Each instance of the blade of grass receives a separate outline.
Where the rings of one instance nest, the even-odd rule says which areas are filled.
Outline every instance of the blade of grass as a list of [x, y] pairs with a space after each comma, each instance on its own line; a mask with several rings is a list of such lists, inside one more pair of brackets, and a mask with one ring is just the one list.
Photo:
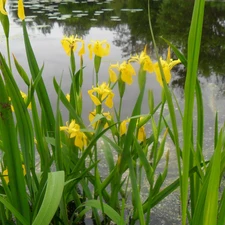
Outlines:
[[[55, 125], [55, 121], [53, 112], [49, 98], [47, 92], [45, 85], [42, 78], [41, 78], [38, 83], [36, 91], [37, 91], [38, 98], [41, 106], [42, 106], [43, 111], [45, 114], [46, 120], [47, 130], [50, 131], [50, 135], [54, 134], [53, 130], [54, 132]], [[24, 40], [26, 51], [27, 56], [27, 60], [29, 65], [30, 70], [33, 80], [38, 76], [39, 72], [40, 69], [39, 69], [33, 50], [30, 41], [27, 31], [25, 19], [24, 21], [23, 19], [22, 23]]]
[[186, 223], [187, 204], [188, 196], [188, 181], [190, 157], [190, 153], [192, 132], [193, 109], [194, 105], [194, 96], [195, 92], [196, 80], [198, 68], [198, 63], [200, 48], [203, 22], [205, 1], [203, 0], [198, 0], [200, 1], [195, 1], [190, 30], [188, 40], [188, 48], [187, 73], [185, 85], [185, 104], [184, 109], [183, 132], [183, 163], [182, 186], [181, 196], [182, 206], [182, 224], [185, 225]]

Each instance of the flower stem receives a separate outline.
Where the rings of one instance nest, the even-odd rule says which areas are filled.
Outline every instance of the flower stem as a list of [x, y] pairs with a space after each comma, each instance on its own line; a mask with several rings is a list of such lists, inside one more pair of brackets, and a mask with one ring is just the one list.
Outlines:
[[9, 41], [8, 36], [6, 39], [7, 50], [8, 60], [10, 70], [12, 71], [11, 62], [10, 54]]

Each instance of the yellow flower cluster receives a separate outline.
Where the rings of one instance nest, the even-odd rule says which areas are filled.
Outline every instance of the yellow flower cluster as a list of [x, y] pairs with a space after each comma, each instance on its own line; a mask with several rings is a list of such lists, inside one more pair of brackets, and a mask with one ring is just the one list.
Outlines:
[[[115, 64], [111, 64], [108, 70], [110, 79], [111, 82], [115, 82], [119, 79], [114, 70], [115, 69], [116, 69], [120, 72], [121, 80], [128, 84], [129, 85], [131, 85], [133, 81], [132, 76], [136, 75], [135, 71], [131, 63], [134, 62], [138, 62], [141, 66], [143, 70], [148, 72], [151, 73], [155, 72], [157, 81], [158, 81], [161, 86], [163, 86], [162, 77], [160, 70], [159, 64], [158, 62], [154, 63], [153, 63], [151, 59], [146, 53], [146, 46], [144, 50], [145, 51], [142, 51], [140, 55], [133, 56], [127, 61], [122, 62], [124, 63], [119, 64], [119, 63]], [[170, 82], [171, 78], [171, 74], [170, 72], [172, 68], [176, 65], [180, 63], [180, 60], [172, 60], [170, 57], [170, 47], [168, 50], [168, 54], [167, 59], [166, 61], [161, 58], [160, 59], [160, 60], [166, 81], [167, 85]]]
[[[105, 100], [105, 105], [110, 108], [114, 107], [113, 106], [113, 102], [114, 94], [110, 88], [109, 85], [104, 82], [102, 84], [96, 87], [92, 87], [92, 89], [87, 91], [91, 99], [96, 106], [101, 105]], [[93, 94], [95, 93], [96, 95]]]
[[[80, 57], [81, 56], [84, 54], [85, 54], [85, 47], [84, 40], [81, 39], [83, 38], [79, 38], [76, 36], [72, 35], [70, 36], [64, 36], [62, 40], [61, 39], [61, 43], [67, 55], [70, 56], [72, 51], [76, 51], [77, 47], [77, 43], [79, 43], [80, 42], [82, 46], [81, 47], [78, 53]], [[89, 52], [89, 56], [91, 60], [93, 56], [93, 52], [96, 56], [103, 57], [109, 55], [110, 51], [110, 44], [105, 40], [101, 41], [91, 41], [91, 42], [88, 46]]]
[[77, 124], [75, 120], [72, 120], [70, 124], [67, 122], [66, 121], [66, 126], [62, 126], [60, 127], [60, 131], [66, 131], [69, 135], [70, 138], [75, 138], [74, 143], [74, 145], [81, 149], [82, 150], [84, 146], [87, 146], [87, 138], [85, 134], [80, 130], [80, 126]]
[[[106, 119], [108, 121], [104, 126], [104, 130], [105, 129], [108, 127], [108, 123], [110, 120], [111, 122], [112, 117], [110, 113], [108, 112], [104, 112], [102, 111], [101, 113]], [[89, 116], [89, 120], [91, 124], [94, 119], [96, 115], [96, 108], [94, 111], [90, 112]], [[92, 124], [93, 128], [94, 128], [98, 125], [95, 123]]]

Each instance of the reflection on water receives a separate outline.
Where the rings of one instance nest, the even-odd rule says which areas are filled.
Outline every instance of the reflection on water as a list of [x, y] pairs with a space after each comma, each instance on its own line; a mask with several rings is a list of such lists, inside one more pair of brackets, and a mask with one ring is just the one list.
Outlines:
[[[74, 1], [44, 0], [40, 1], [35, 0], [31, 1], [25, 1], [25, 9], [27, 17], [27, 23], [30, 28], [36, 28], [45, 35], [50, 34], [56, 23], [62, 29], [65, 35], [76, 34], [83, 37], [88, 35], [92, 27], [103, 28], [109, 29], [112, 33], [113, 37], [113, 44], [121, 49], [122, 53], [121, 57], [127, 57], [142, 50], [146, 43], [151, 44], [147, 13], [147, 0], [138, 1], [134, 0], [127, 1], [115, 0], [108, 0], [98, 1], [94, 0], [84, 1]], [[161, 55], [166, 51], [166, 44], [158, 37], [163, 36], [174, 44], [186, 55], [187, 41], [193, 6], [194, 1], [166, 0], [164, 1], [151, 1], [151, 5], [152, 23], [156, 38], [159, 44], [159, 48]], [[225, 44], [224, 40], [225, 34], [225, 2], [206, 2], [201, 53], [200, 60], [199, 73], [206, 77], [213, 75], [224, 75], [225, 69], [221, 66], [225, 57]], [[17, 5], [15, 0], [10, 0], [9, 6], [14, 22], [19, 23], [17, 19]], [[182, 85], [183, 78], [175, 84]], [[185, 72], [178, 71], [180, 76], [184, 76]]]

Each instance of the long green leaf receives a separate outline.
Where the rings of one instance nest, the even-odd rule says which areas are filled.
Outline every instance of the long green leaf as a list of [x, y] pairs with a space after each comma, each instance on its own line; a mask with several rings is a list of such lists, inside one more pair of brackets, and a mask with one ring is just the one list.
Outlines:
[[[115, 210], [108, 205], [104, 203], [103, 202], [104, 212], [105, 214], [111, 218], [114, 223], [115, 221], [115, 224], [120, 225], [125, 225], [125, 223], [123, 217], [118, 214]], [[102, 203], [101, 205], [100, 201], [96, 200], [90, 200], [86, 201], [83, 205], [84, 206], [92, 207], [96, 208], [100, 210], [102, 209]]]
[[49, 224], [55, 213], [59, 205], [61, 197], [63, 192], [64, 186], [64, 182], [65, 176], [64, 171], [59, 171], [55, 172], [48, 173], [48, 177], [46, 190], [44, 198], [42, 204], [38, 213], [32, 224], [33, 225], [49, 225]]
[[0, 202], [4, 204], [4, 205], [18, 220], [24, 225], [29, 225], [29, 221], [24, 218], [16, 208], [8, 201], [4, 197], [0, 195]]
[[[24, 177], [22, 167], [20, 152], [18, 144], [16, 129], [14, 122], [13, 116], [11, 110], [11, 105], [9, 101], [7, 92], [1, 76], [0, 77], [0, 88], [1, 92], [0, 97], [0, 133], [3, 144], [3, 148], [5, 149], [5, 154], [7, 161], [7, 166], [9, 177], [9, 181], [10, 187], [12, 194], [12, 203], [17, 210], [29, 221], [30, 217], [30, 213], [27, 196], [25, 185]], [[3, 71], [4, 77], [8, 75], [5, 70], [7, 67], [5, 61], [0, 53], [1, 69]], [[16, 98], [16, 93], [15, 96]]]
[[[50, 131], [50, 135], [54, 135], [55, 121], [53, 112], [49, 97], [48, 96], [46, 88], [42, 78], [41, 78], [38, 83], [36, 91], [37, 91], [38, 98], [43, 111], [46, 118], [47, 128], [48, 131]], [[33, 80], [35, 80], [38, 75], [40, 70], [35, 57], [30, 41], [27, 31], [26, 24], [27, 23], [23, 20], [22, 22], [23, 30], [24, 41], [26, 50], [27, 58], [30, 70]]]
[[30, 180], [31, 182], [30, 175], [30, 166], [35, 167], [34, 145], [34, 137], [32, 125], [30, 117], [25, 105], [24, 101], [21, 96], [20, 91], [13, 76], [2, 55], [0, 53], [0, 59], [2, 62], [2, 68], [1, 66], [3, 76], [5, 80], [6, 86], [10, 97], [13, 104], [15, 115], [16, 115], [18, 131], [20, 139], [21, 151], [22, 149], [23, 157], [25, 162], [26, 172], [29, 179], [28, 180], [28, 187], [31, 188], [30, 185]]
[[212, 161], [212, 165], [210, 168], [210, 174], [209, 181], [207, 185], [207, 190], [205, 202], [203, 220], [203, 224], [206, 225], [217, 225], [217, 221], [218, 203], [218, 197], [220, 174], [220, 166], [221, 152], [222, 146], [224, 143], [224, 135], [222, 129], [221, 131], [218, 143], [214, 153]]
[[187, 73], [185, 85], [185, 105], [184, 109], [183, 132], [184, 136], [183, 147], [183, 168], [181, 196], [182, 206], [182, 225], [186, 224], [187, 203], [188, 193], [188, 178], [189, 172], [190, 152], [191, 146], [192, 126], [193, 112], [195, 87], [198, 68], [198, 63], [201, 41], [203, 21], [205, 0], [199, 0], [195, 2], [189, 35], [188, 42], [188, 48]]

